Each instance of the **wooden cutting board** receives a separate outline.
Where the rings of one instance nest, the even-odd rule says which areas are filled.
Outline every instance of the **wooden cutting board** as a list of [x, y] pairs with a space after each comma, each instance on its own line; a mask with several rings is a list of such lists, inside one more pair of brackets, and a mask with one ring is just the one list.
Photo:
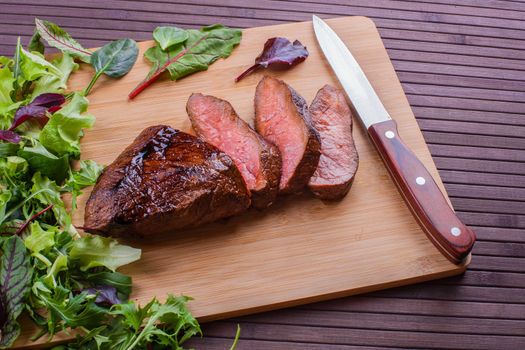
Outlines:
[[[408, 210], [361, 125], [356, 121], [354, 136], [360, 158], [360, 165], [351, 191], [343, 201], [336, 203], [322, 202], [307, 194], [281, 198], [276, 204], [264, 211], [251, 210], [243, 215], [196, 229], [177, 233], [161, 239], [125, 242], [143, 250], [141, 261], [122, 269], [124, 273], [132, 275], [134, 284], [133, 298], [143, 303], [155, 296], [163, 300], [168, 293], [189, 295], [196, 299], [189, 304], [192, 311], [202, 322], [339, 297], [434, 279], [462, 273], [468, 263], [458, 266], [449, 262], [428, 240]], [[146, 127], [158, 124], [167, 124], [185, 131], [191, 130], [185, 110], [186, 100], [193, 91], [228, 99], [242, 118], [252, 123], [254, 89], [263, 74], [270, 74], [285, 80], [310, 102], [319, 88], [326, 84], [340, 86], [323, 56], [315, 39], [311, 22], [245, 29], [241, 44], [228, 59], [215, 62], [208, 71], [195, 74], [175, 83], [165, 79], [154, 84], [130, 103], [127, 94], [146, 76], [150, 66], [140, 56], [132, 71], [120, 80], [101, 78], [92, 91], [89, 110], [97, 119], [94, 129], [87, 131], [82, 143], [83, 157], [108, 165]], [[390, 114], [398, 123], [401, 136], [428, 168], [443, 191], [443, 186], [435, 166], [374, 23], [366, 17], [345, 17], [327, 21], [343, 40], [359, 62]], [[308, 47], [310, 57], [292, 70], [279, 72], [259, 71], [236, 84], [233, 79], [252, 63], [267, 39], [276, 36], [298, 39]], [[76, 90], [84, 88], [92, 77], [92, 69], [84, 65], [70, 80], [70, 88]], [[32, 344], [27, 338], [34, 330], [24, 326], [24, 335], [17, 344], [21, 346]], [[81, 199], [75, 222], [81, 225], [86, 194]], [[151, 41], [139, 44], [142, 53], [151, 45]]]

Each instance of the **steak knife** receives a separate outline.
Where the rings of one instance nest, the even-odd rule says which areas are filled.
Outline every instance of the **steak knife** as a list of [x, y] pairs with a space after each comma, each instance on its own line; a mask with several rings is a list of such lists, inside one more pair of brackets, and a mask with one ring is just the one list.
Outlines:
[[423, 164], [401, 139], [397, 129], [397, 124], [390, 116], [356, 60], [342, 41], [332, 29], [322, 20], [314, 14], [313, 19], [313, 26], [319, 45], [349, 98], [362, 123], [366, 129], [371, 140], [380, 155], [399, 191], [414, 216], [427, 236], [446, 257], [454, 263], [459, 264], [468, 256], [476, 239], [474, 232], [462, 223], [450, 206], [434, 180]]

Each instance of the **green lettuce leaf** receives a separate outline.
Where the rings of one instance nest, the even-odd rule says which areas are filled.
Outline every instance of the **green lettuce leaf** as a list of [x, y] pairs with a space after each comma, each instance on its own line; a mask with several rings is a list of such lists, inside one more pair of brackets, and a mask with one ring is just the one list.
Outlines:
[[60, 195], [60, 188], [55, 181], [50, 180], [48, 177], [44, 176], [38, 172], [35, 172], [32, 178], [32, 182], [31, 195], [45, 206], [53, 204], [52, 210], [59, 226], [67, 230], [71, 230], [71, 218], [66, 209]]
[[0, 158], [9, 156], [16, 155], [18, 150], [19, 150], [20, 146], [19, 144], [7, 143], [0, 143]]
[[57, 76], [62, 77], [62, 72], [56, 67], [51, 63], [45, 59], [43, 55], [37, 52], [29, 52], [22, 48], [20, 53], [21, 61], [21, 71], [25, 79], [29, 81], [33, 81], [45, 75], [52, 74]]
[[36, 81], [31, 97], [33, 99], [38, 96], [44, 93], [63, 93], [67, 87], [66, 83], [69, 78], [70, 74], [78, 69], [79, 65], [75, 63], [73, 57], [66, 53], [65, 53], [51, 62], [61, 73], [61, 75], [48, 74], [42, 77]]
[[54, 261], [52, 265], [48, 270], [46, 275], [44, 276], [42, 280], [45, 285], [50, 288], [56, 288], [58, 284], [57, 283], [56, 279], [59, 272], [67, 270], [68, 266], [68, 256], [61, 254], [59, 254]]
[[74, 158], [78, 158], [80, 154], [80, 146], [79, 141], [83, 134], [82, 129], [91, 127], [94, 124], [95, 118], [88, 114], [84, 114], [87, 110], [88, 104], [88, 100], [79, 93], [75, 93], [71, 101], [64, 107], [60, 110], [54, 113], [47, 124], [42, 130], [39, 137], [41, 144], [49, 150], [53, 151], [56, 155], [61, 156], [68, 154], [72, 155]]
[[5, 174], [12, 178], [21, 178], [27, 173], [28, 169], [28, 165], [27, 161], [23, 158], [16, 156], [9, 156], [4, 159], [0, 159], [0, 166]]
[[24, 243], [27, 249], [28, 249], [34, 254], [50, 248], [54, 246], [55, 242], [54, 238], [55, 236], [55, 230], [44, 230], [37, 221], [30, 224], [30, 234], [24, 239]]
[[70, 172], [70, 176], [63, 187], [64, 190], [72, 193], [72, 210], [76, 209], [76, 197], [83, 193], [80, 191], [86, 187], [87, 187], [95, 184], [104, 167], [91, 160], [81, 161], [80, 162], [80, 169], [77, 171]]
[[1, 330], [0, 348], [9, 348], [18, 336], [20, 332], [20, 326], [16, 320], [22, 311], [25, 299], [28, 292], [32, 274], [32, 270], [27, 252], [23, 242], [21, 238], [17, 236], [11, 236], [3, 242], [0, 272], [0, 301], [7, 317], [6, 321]]
[[42, 145], [38, 142], [35, 142], [35, 146], [31, 147], [27, 146], [22, 148], [18, 153], [19, 156], [24, 158], [35, 172], [39, 172], [60, 184], [66, 177], [70, 167], [69, 162], [69, 158], [67, 154], [60, 157], [58, 157], [50, 152]]
[[14, 90], [14, 85], [15, 79], [11, 70], [6, 66], [2, 67], [4, 68], [0, 68], [0, 129], [7, 129], [11, 124], [13, 114], [16, 109], [20, 106], [21, 102], [14, 102], [11, 97], [12, 93]]
[[68, 186], [74, 190], [80, 190], [88, 186], [94, 185], [104, 168], [104, 166], [98, 164], [94, 161], [90, 160], [81, 160], [80, 163], [80, 169], [77, 171], [72, 171], [71, 175], [66, 184]]
[[120, 244], [114, 239], [93, 235], [88, 235], [76, 240], [72, 243], [72, 247], [70, 251], [70, 257], [79, 262], [81, 270], [84, 271], [94, 267], [103, 266], [114, 272], [119, 267], [130, 263], [139, 260], [141, 255], [141, 250]]

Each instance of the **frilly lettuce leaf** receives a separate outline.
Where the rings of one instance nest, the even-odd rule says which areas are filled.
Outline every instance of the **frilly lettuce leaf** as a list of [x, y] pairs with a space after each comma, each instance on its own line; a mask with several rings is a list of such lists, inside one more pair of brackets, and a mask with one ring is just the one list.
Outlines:
[[85, 271], [91, 268], [96, 267], [103, 266], [113, 271], [122, 266], [130, 263], [139, 260], [141, 255], [141, 250], [120, 244], [114, 239], [93, 235], [88, 235], [74, 241], [70, 253], [71, 259], [77, 260], [80, 265], [81, 270]]
[[78, 158], [80, 154], [80, 146], [79, 141], [83, 134], [82, 129], [91, 127], [94, 124], [95, 118], [88, 114], [83, 113], [87, 111], [88, 101], [82, 94], [75, 93], [71, 101], [60, 110], [54, 113], [47, 124], [42, 130], [39, 137], [41, 144], [49, 150], [53, 152], [59, 157], [68, 154], [72, 155], [74, 158]]
[[29, 81], [33, 81], [43, 76], [48, 74], [52, 74], [61, 77], [63, 75], [61, 71], [51, 63], [45, 59], [43, 55], [37, 52], [31, 52], [24, 50], [26, 49], [21, 48], [21, 70], [25, 80]]
[[4, 67], [0, 69], [0, 129], [6, 129], [10, 126], [14, 112], [20, 106], [21, 102], [17, 102], [15, 103], [12, 99], [11, 95], [14, 89], [14, 85], [15, 79], [12, 72], [8, 66], [4, 66]]
[[79, 65], [75, 63], [73, 57], [66, 53], [50, 62], [61, 72], [61, 75], [51, 74], [46, 75], [40, 78], [35, 84], [34, 89], [32, 93], [32, 99], [44, 93], [52, 93], [63, 92], [67, 87], [66, 83], [69, 78], [70, 74], [78, 69]]
[[30, 234], [24, 239], [24, 243], [27, 249], [28, 249], [33, 253], [39, 253], [39, 252], [53, 247], [55, 243], [54, 237], [55, 235], [55, 230], [52, 229], [48, 230], [43, 229], [38, 222], [34, 222], [30, 224]]

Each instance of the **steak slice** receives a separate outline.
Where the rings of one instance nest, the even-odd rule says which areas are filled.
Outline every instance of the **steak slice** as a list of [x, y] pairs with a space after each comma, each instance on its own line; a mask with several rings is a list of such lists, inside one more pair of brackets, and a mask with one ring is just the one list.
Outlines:
[[265, 208], [272, 204], [276, 197], [279, 189], [279, 181], [281, 173], [281, 158], [278, 148], [266, 141], [238, 116], [229, 102], [212, 96], [207, 96], [200, 94], [192, 94], [188, 100], [186, 107], [193, 128], [198, 136], [205, 141], [213, 145], [231, 157], [240, 171], [252, 196], [252, 205], [257, 208]]
[[243, 179], [231, 158], [220, 150], [196, 137], [163, 125], [148, 127], [103, 172], [93, 190], [86, 206], [84, 224], [86, 231], [117, 236], [147, 236], [170, 233], [175, 230], [193, 227], [237, 214], [248, 208], [250, 204], [250, 196]]
[[321, 141], [321, 154], [318, 166], [308, 185], [310, 189], [316, 197], [328, 200], [340, 200], [348, 193], [358, 167], [359, 159], [352, 135], [352, 114], [343, 92], [329, 85], [325, 86], [319, 90], [310, 107], [313, 124], [319, 134]]
[[294, 90], [282, 81], [266, 75], [257, 86], [255, 96], [255, 128], [264, 138], [277, 146], [281, 154], [282, 162], [282, 170], [280, 182], [280, 193], [292, 193], [297, 192], [305, 186], [316, 169], [320, 154], [320, 143], [317, 133], [311, 124], [311, 120], [305, 100]]

